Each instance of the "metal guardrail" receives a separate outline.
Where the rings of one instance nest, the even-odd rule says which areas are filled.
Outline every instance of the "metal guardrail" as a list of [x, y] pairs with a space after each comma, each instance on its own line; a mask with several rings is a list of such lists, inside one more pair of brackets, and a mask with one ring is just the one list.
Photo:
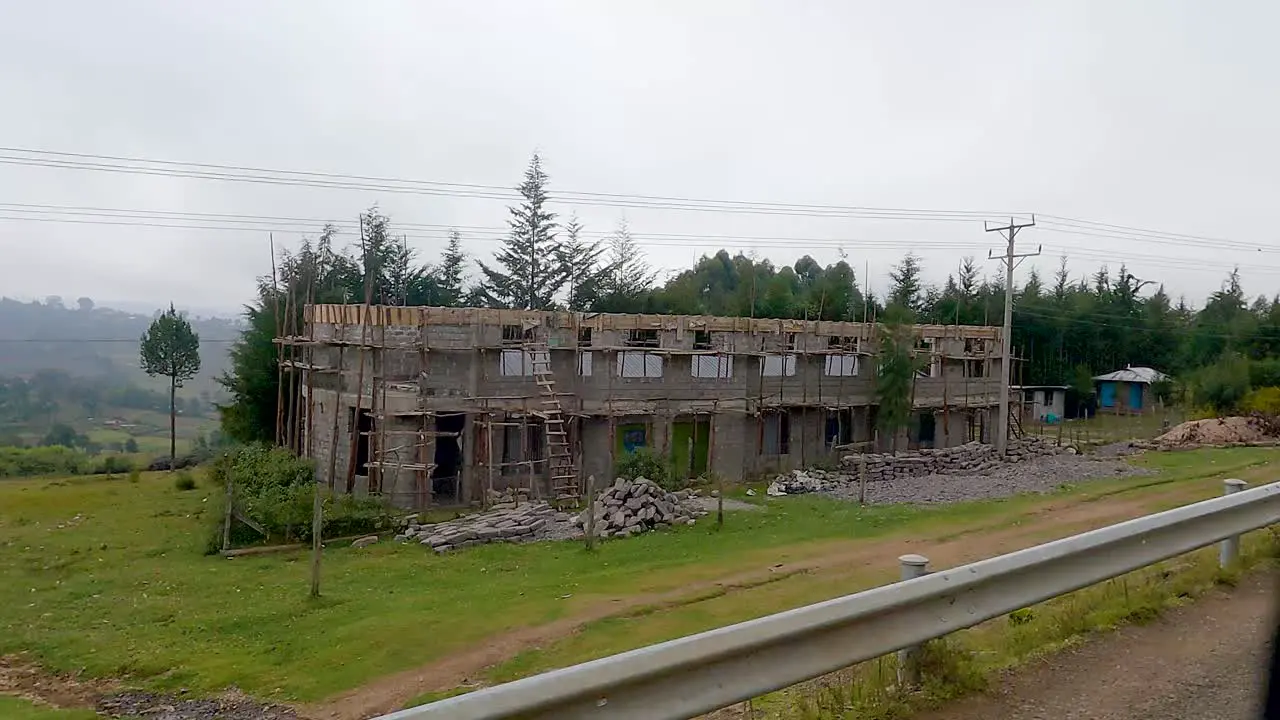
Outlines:
[[[1023, 608], [1221, 541], [1224, 565], [1238, 557], [1240, 534], [1280, 522], [1280, 482], [1246, 490], [1241, 480], [1227, 480], [1226, 495], [947, 570], [932, 573], [855, 594], [600, 659], [387, 715], [378, 720], [470, 720], [607, 718], [611, 720], [683, 720], [931, 640]], [[902, 561], [923, 567], [919, 555]]]

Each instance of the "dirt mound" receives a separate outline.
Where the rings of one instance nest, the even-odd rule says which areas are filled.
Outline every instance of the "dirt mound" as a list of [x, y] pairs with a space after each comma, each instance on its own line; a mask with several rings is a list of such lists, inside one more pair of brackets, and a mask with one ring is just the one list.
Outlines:
[[1205, 445], [1224, 445], [1262, 442], [1275, 439], [1269, 432], [1266, 423], [1257, 418], [1237, 416], [1184, 422], [1154, 440], [1155, 444], [1164, 448], [1179, 447], [1191, 447]]

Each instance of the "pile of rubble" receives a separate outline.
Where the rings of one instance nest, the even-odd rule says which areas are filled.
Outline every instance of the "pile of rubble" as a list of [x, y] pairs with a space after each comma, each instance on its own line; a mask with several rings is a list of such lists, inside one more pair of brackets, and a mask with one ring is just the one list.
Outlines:
[[1183, 422], [1153, 440], [1153, 446], [1160, 449], [1189, 448], [1207, 446], [1224, 446], [1274, 443], [1276, 438], [1272, 433], [1268, 423], [1261, 418], [1236, 416]]
[[[420, 523], [416, 514], [401, 519], [395, 540], [401, 542], [417, 542], [439, 553], [494, 542], [527, 542], [545, 540], [580, 539], [585, 531], [587, 509], [575, 516], [561, 511], [542, 501], [529, 502], [523, 490], [508, 491], [489, 496], [497, 502], [487, 511], [440, 523]], [[625, 537], [649, 530], [675, 525], [690, 525], [708, 512], [698, 504], [696, 491], [669, 492], [642, 476], [634, 481], [620, 478], [598, 495], [594, 503], [596, 537]]]
[[591, 509], [584, 509], [572, 522], [585, 530], [590, 513], [595, 512], [594, 531], [597, 537], [625, 537], [654, 529], [675, 525], [693, 525], [696, 519], [707, 514], [695, 501], [696, 493], [690, 490], [671, 492], [642, 476], [633, 480], [620, 478], [598, 495]]
[[865, 462], [867, 482], [873, 482], [928, 475], [977, 474], [993, 470], [1005, 464], [1066, 453], [1074, 453], [1074, 449], [1058, 447], [1048, 441], [1035, 437], [1010, 440], [1004, 459], [997, 455], [994, 446], [975, 442], [949, 448], [920, 450], [894, 454], [869, 454], [846, 456], [841, 459], [841, 467], [857, 476]]
[[416, 514], [403, 518], [400, 532], [394, 537], [398, 541], [413, 541], [430, 547], [438, 553], [493, 542], [522, 542], [552, 539], [565, 539], [573, 535], [570, 516], [543, 502], [506, 503], [495, 505], [488, 511], [436, 524], [419, 524]]
[[837, 484], [849, 482], [851, 478], [846, 473], [834, 473], [816, 469], [795, 470], [788, 474], [778, 476], [771, 482], [766, 491], [768, 496], [778, 496], [803, 494], [823, 491]]

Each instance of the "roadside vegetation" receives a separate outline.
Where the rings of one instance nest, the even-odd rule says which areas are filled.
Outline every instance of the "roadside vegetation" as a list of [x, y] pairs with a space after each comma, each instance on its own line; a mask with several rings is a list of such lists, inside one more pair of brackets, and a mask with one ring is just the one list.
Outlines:
[[[0, 654], [23, 653], [52, 672], [79, 671], [153, 689], [214, 693], [232, 685], [264, 699], [315, 702], [395, 673], [459, 656], [504, 635], [533, 628], [559, 627], [492, 665], [483, 662], [456, 679], [489, 682], [513, 678], [832, 597], [892, 580], [896, 557], [909, 539], [940, 566], [974, 559], [1219, 494], [1222, 476], [1266, 480], [1275, 451], [1259, 447], [1144, 456], [1159, 475], [1088, 483], [1056, 494], [932, 507], [867, 507], [809, 496], [773, 500], [737, 495], [766, 509], [733, 513], [722, 530], [709, 523], [604, 544], [592, 555], [575, 542], [485, 546], [438, 557], [415, 545], [380, 544], [360, 550], [332, 545], [324, 552], [324, 596], [310, 602], [306, 553], [228, 558], [205, 556], [207, 532], [225, 490], [198, 470], [193, 490], [179, 490], [170, 473], [144, 473], [136, 481], [85, 476], [0, 483], [0, 598]], [[433, 677], [449, 686], [421, 688], [423, 692], [447, 692], [455, 687], [444, 672]]]

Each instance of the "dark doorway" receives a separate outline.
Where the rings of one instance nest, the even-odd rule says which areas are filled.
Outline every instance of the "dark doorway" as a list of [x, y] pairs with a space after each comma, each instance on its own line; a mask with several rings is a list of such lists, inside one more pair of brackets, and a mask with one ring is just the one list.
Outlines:
[[936, 435], [936, 420], [935, 415], [931, 412], [927, 412], [919, 414], [919, 420], [918, 441], [921, 447], [926, 448], [930, 448], [934, 446]]
[[831, 449], [837, 445], [848, 445], [853, 442], [854, 432], [854, 415], [852, 409], [841, 409], [834, 411], [828, 411], [825, 422], [824, 434], [827, 450]]
[[356, 410], [353, 406], [350, 410], [349, 421], [357, 434], [355, 475], [369, 476], [369, 468], [371, 440], [374, 427], [372, 412], [367, 409], [360, 409], [358, 424], [355, 419]]
[[[435, 430], [442, 435], [435, 437], [435, 454], [433, 460], [435, 466], [432, 472], [432, 495], [439, 501], [455, 501], [459, 500], [460, 477], [462, 469], [462, 447], [465, 418], [464, 413], [445, 413], [436, 415]], [[456, 436], [444, 435], [446, 433], [456, 433]]]

